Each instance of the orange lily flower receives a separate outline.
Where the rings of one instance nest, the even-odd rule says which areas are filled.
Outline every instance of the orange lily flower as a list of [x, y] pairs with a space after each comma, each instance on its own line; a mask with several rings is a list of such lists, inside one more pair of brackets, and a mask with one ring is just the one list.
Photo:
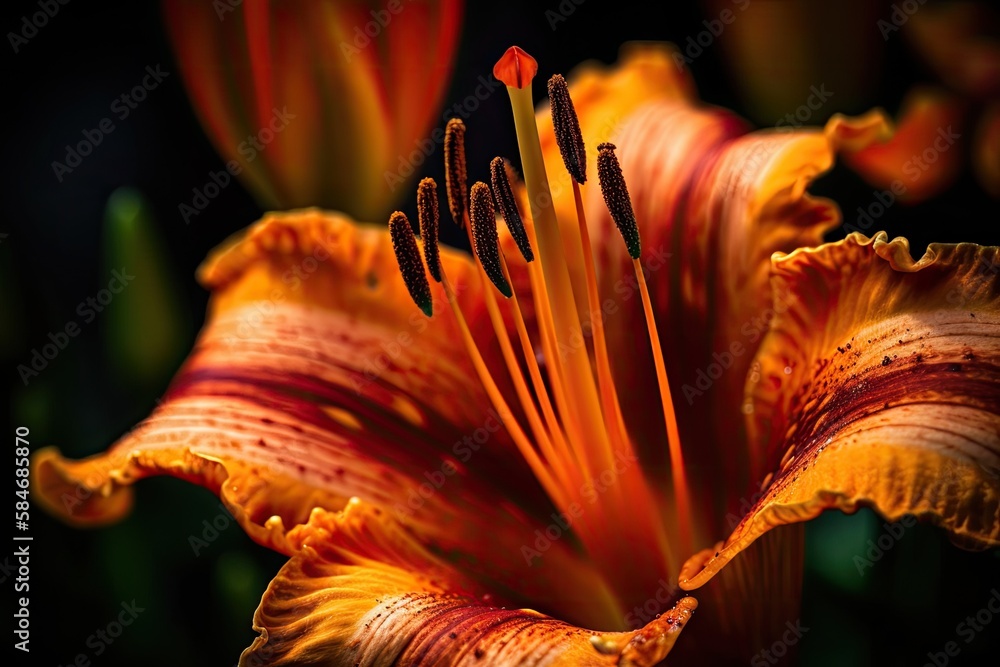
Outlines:
[[[241, 178], [265, 209], [326, 206], [363, 218], [380, 217], [406, 190], [402, 186], [436, 147], [425, 139], [435, 122], [450, 76], [462, 12], [462, 0], [374, 3], [361, 0], [282, 3], [264, 0], [239, 3], [170, 0], [164, 3], [166, 22], [186, 88], [202, 122], [231, 175]], [[189, 221], [201, 210], [196, 199], [183, 217]], [[336, 168], [349, 162], [351, 169]]]
[[[936, 244], [914, 261], [905, 240], [859, 234], [825, 245], [821, 235], [841, 223], [837, 206], [806, 191], [841, 152], [857, 151], [889, 132], [883, 115], [832, 119], [825, 128], [754, 132], [728, 111], [702, 105], [666, 46], [644, 45], [625, 49], [618, 67], [583, 66], [567, 88], [554, 76], [548, 104], [535, 114], [528, 84], [538, 68], [529, 55], [513, 47], [494, 70], [510, 92], [525, 182], [510, 186], [510, 167], [495, 159], [490, 185], [466, 183], [461, 125], [448, 126], [448, 210], [470, 235], [475, 255], [437, 247], [438, 187], [427, 178], [418, 189], [420, 245], [404, 215], [393, 214], [388, 230], [315, 209], [270, 214], [211, 255], [198, 276], [212, 292], [209, 319], [190, 357], [155, 412], [101, 456], [70, 463], [51, 449], [36, 454], [33, 483], [49, 509], [82, 526], [118, 520], [130, 508], [130, 484], [147, 476], [171, 474], [214, 490], [253, 539], [288, 556], [253, 617], [258, 636], [240, 664], [653, 665], [670, 656], [695, 662], [748, 658], [787, 629], [801, 579], [801, 531], [793, 527], [829, 508], [872, 507], [891, 521], [911, 514], [942, 527], [962, 546], [979, 549], [1000, 545], [1000, 248]], [[754, 494], [741, 518], [727, 520], [743, 494]], [[497, 232], [494, 199], [508, 230]]]

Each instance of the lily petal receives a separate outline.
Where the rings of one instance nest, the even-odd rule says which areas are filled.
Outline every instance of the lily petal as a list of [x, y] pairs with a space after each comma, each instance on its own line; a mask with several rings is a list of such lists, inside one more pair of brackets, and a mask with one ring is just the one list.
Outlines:
[[[92, 524], [118, 520], [130, 507], [130, 484], [146, 476], [169, 473], [217, 491], [244, 528], [258, 542], [282, 550], [284, 533], [307, 520], [315, 506], [335, 512], [355, 495], [393, 514], [428, 546], [502, 589], [549, 602], [553, 611], [583, 612], [588, 621], [603, 624], [622, 617], [591, 567], [578, 556], [572, 539], [557, 540], [534, 567], [522, 556], [521, 547], [534, 541], [554, 510], [514, 448], [500, 416], [491, 407], [463, 350], [452, 342], [459, 338], [450, 312], [428, 320], [409, 300], [386, 229], [353, 225], [344, 217], [309, 210], [269, 216], [221, 249], [201, 269], [201, 280], [213, 290], [209, 319], [194, 350], [155, 412], [104, 454], [79, 462], [66, 462], [52, 448], [38, 453], [33, 467], [39, 495], [47, 507], [73, 523]], [[440, 257], [473, 331], [486, 340], [488, 321], [473, 263], [464, 255], [448, 250]], [[499, 353], [486, 348], [487, 363], [495, 363]], [[444, 303], [439, 285], [433, 297]]]
[[[836, 114], [825, 127], [749, 132], [749, 124], [726, 110], [698, 103], [690, 77], [675, 49], [666, 44], [633, 44], [623, 49], [620, 64], [612, 70], [590, 65], [570, 75], [570, 89], [589, 151], [588, 172], [595, 172], [595, 143], [611, 140], [616, 146], [638, 221], [650, 294], [657, 317], [674, 397], [685, 408], [679, 412], [682, 440], [704, 442], [704, 426], [711, 423], [726, 451], [704, 446], [688, 452], [695, 484], [719, 503], [697, 518], [706, 543], [724, 529], [720, 519], [762, 463], [746, 458], [741, 420], [732, 418], [741, 405], [744, 379], [767, 323], [762, 321], [769, 308], [768, 270], [771, 253], [820, 244], [824, 233], [840, 224], [840, 211], [832, 201], [811, 196], [806, 190], [813, 180], [831, 168], [838, 152], [855, 151], [891, 136], [891, 123], [880, 110], [852, 119]], [[588, 183], [583, 193], [603, 301], [614, 303], [605, 313], [605, 330], [610, 350], [633, 349], [646, 323], [636, 284], [631, 284], [631, 261], [597, 187]], [[554, 200], [569, 258], [576, 256], [571, 241], [579, 243], [574, 198], [553, 134], [547, 108], [537, 116]], [[622, 407], [646, 469], [657, 477], [667, 466], [661, 415], [638, 402], [626, 402]], [[616, 355], [612, 365], [617, 386], [657, 386], [653, 365], [645, 355]], [[703, 379], [718, 363], [715, 354], [730, 359], [721, 376]], [[588, 313], [587, 304], [580, 302], [579, 312]]]
[[967, 106], [957, 97], [937, 88], [919, 87], [909, 92], [902, 106], [900, 123], [888, 141], [873, 144], [853, 152], [845, 150], [844, 161], [870, 183], [881, 190], [891, 190], [894, 196], [909, 203], [922, 201], [946, 189], [958, 175], [966, 149], [961, 137], [967, 133], [963, 121]]
[[462, 11], [462, 0], [438, 0], [400, 5], [395, 12], [381, 4], [359, 0], [283, 3], [270, 1], [236, 4], [168, 0], [163, 4], [166, 22], [186, 88], [206, 130], [230, 172], [244, 180], [263, 207], [287, 209], [305, 206], [325, 206], [369, 220], [388, 213], [387, 191], [402, 195], [401, 186], [413, 170], [411, 155], [421, 151], [449, 82]]
[[265, 592], [253, 626], [262, 634], [242, 656], [240, 665], [268, 664], [274, 666], [334, 664], [379, 665], [655, 665], [667, 655], [697, 605], [692, 598], [683, 598], [673, 609], [639, 631], [600, 634], [553, 619], [530, 609], [508, 608], [506, 600], [494, 597], [419, 544], [387, 514], [354, 499], [338, 514], [316, 509], [307, 523], [289, 531], [287, 551], [294, 554]]
[[[770, 299], [767, 274], [771, 253], [820, 244], [824, 233], [840, 223], [840, 211], [832, 201], [809, 194], [806, 188], [833, 165], [836, 154], [849, 145], [861, 145], [884, 133], [887, 121], [878, 111], [856, 119], [835, 116], [826, 127], [789, 132], [760, 131], [734, 137], [734, 119], [718, 109], [685, 109], [668, 103], [651, 104], [636, 112], [616, 137], [623, 168], [631, 189], [637, 217], [641, 220], [651, 295], [656, 305], [674, 394], [684, 410], [680, 411], [682, 434], [694, 442], [707, 424], [715, 426], [715, 442], [724, 443], [725, 451], [706, 446], [692, 451], [689, 457], [700, 487], [714, 490], [710, 496], [724, 503], [733, 500], [759, 470], [761, 462], [746, 457], [739, 420], [732, 419], [742, 404], [743, 384], [758, 344], [768, 325]], [[641, 306], [621, 283], [627, 256], [608, 238], [603, 276], [605, 293], [621, 295], [621, 314], [608, 319], [606, 330], [612, 349], [627, 349], [635, 335], [636, 323], [642, 321]], [[621, 363], [615, 368], [626, 385], [655, 382], [649, 365], [638, 358], [634, 364]], [[663, 442], [655, 413], [630, 415], [629, 424], [639, 425], [642, 442]], [[606, 212], [593, 204], [590, 217], [595, 237], [608, 236], [611, 220]], [[722, 503], [700, 522], [709, 531], [728, 508]]]
[[893, 522], [910, 513], [944, 527], [957, 544], [973, 549], [1000, 545], [1000, 249], [969, 244], [930, 246], [922, 259], [913, 261], [905, 238], [891, 241], [882, 232], [871, 239], [857, 233], [840, 242], [774, 257], [773, 279], [777, 316], [758, 356], [760, 367], [748, 383], [748, 422], [753, 444], [762, 448], [778, 468], [762, 496], [725, 543], [689, 559], [682, 573], [682, 588], [698, 588], [750, 543], [775, 526], [807, 520], [832, 507], [849, 512], [868, 505]]

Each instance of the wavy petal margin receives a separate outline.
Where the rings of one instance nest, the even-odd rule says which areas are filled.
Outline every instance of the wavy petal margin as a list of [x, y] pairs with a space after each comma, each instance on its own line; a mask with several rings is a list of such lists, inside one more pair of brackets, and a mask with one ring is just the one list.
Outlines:
[[[702, 442], [705, 423], [713, 424], [713, 442], [724, 443], [725, 453], [714, 447], [692, 448], [688, 455], [694, 469], [703, 471], [699, 485], [710, 489], [718, 502], [699, 523], [709, 532], [719, 529], [729, 502], [762, 467], [759, 458], [746, 446], [739, 415], [745, 378], [769, 321], [771, 297], [767, 279], [771, 253], [820, 245], [824, 233], [841, 223], [840, 209], [832, 201], [809, 194], [808, 186], [833, 166], [838, 152], [870, 143], [888, 132], [888, 120], [878, 111], [854, 119], [836, 115], [825, 127], [787, 131], [767, 130], [742, 134], [741, 125], [725, 111], [662, 102], [649, 104], [633, 114], [615, 139], [641, 227], [644, 263], [661, 330], [674, 395], [684, 409], [680, 412], [682, 439]], [[642, 309], [628, 280], [627, 257], [607, 214], [594, 199], [599, 193], [590, 191], [589, 220], [601, 251], [603, 290], [616, 301], [617, 312], [607, 318], [607, 336], [612, 349], [628, 349], [643, 321]], [[638, 357], [618, 359], [615, 370], [622, 385], [655, 386], [649, 363]], [[627, 416], [645, 443], [662, 443], [663, 433], [654, 410]]]
[[958, 545], [975, 549], [1000, 545], [1000, 249], [972, 244], [931, 245], [921, 260], [912, 260], [906, 239], [889, 240], [883, 232], [870, 239], [857, 233], [842, 241], [773, 258], [774, 293], [791, 295], [784, 306], [775, 305], [775, 322], [759, 353], [760, 372], [748, 382], [750, 434], [779, 466], [756, 504], [724, 543], [690, 558], [682, 571], [681, 586], [689, 590], [701, 586], [745, 547], [774, 526], [811, 519], [829, 507], [851, 512], [862, 506], [872, 507], [892, 522], [909, 513], [944, 527]]
[[[614, 69], [585, 65], [568, 77], [593, 173], [596, 142], [615, 142], [639, 223], [648, 282], [675, 398], [686, 408], [680, 412], [682, 440], [703, 442], [705, 422], [713, 425], [715, 442], [726, 443], [726, 452], [705, 445], [686, 452], [693, 470], [705, 472], [694, 484], [709, 489], [714, 502], [697, 521], [707, 543], [723, 530], [721, 520], [739, 491], [763, 475], [761, 457], [746, 448], [742, 420], [731, 418], [741, 407], [745, 377], [768, 324], [771, 302], [768, 277], [771, 254], [819, 245], [825, 233], [842, 222], [835, 202], [809, 194], [809, 185], [833, 166], [837, 155], [854, 153], [893, 137], [892, 121], [879, 109], [855, 118], [837, 114], [822, 128], [754, 131], [730, 111], [699, 103], [682, 55], [670, 44], [638, 43], [623, 47], [619, 65]], [[598, 271], [607, 340], [610, 350], [632, 349], [646, 323], [628, 255], [596, 184], [586, 183], [582, 192]], [[553, 136], [548, 109], [541, 109], [537, 117], [553, 196], [569, 258], [579, 256], [574, 196]], [[636, 401], [622, 405], [645, 468], [655, 477], [667, 467], [661, 415]], [[614, 355], [613, 368], [617, 386], [656, 386], [653, 366], [645, 355]], [[579, 302], [580, 313], [588, 313], [587, 303]]]
[[361, 665], [619, 665], [648, 666], [658, 664], [668, 653], [698, 604], [692, 598], [683, 598], [668, 612], [636, 632], [601, 634], [573, 626], [528, 609], [510, 608], [422, 547], [389, 516], [354, 499], [338, 514], [315, 509], [308, 523], [297, 527], [287, 535], [294, 555], [267, 589], [253, 623], [260, 636], [242, 655], [240, 666], [267, 664], [273, 667], [340, 664]]
[[[36, 496], [50, 510], [71, 523], [93, 525], [118, 520], [131, 506], [131, 483], [148, 476], [170, 474], [217, 491], [246, 531], [258, 542], [288, 554], [284, 533], [307, 521], [313, 508], [337, 511], [355, 496], [392, 514], [427, 546], [512, 596], [545, 600], [550, 610], [597, 624], [621, 619], [598, 575], [578, 554], [572, 538], [554, 540], [543, 558], [529, 564], [520, 551], [551, 523], [552, 507], [511, 443], [501, 415], [493, 411], [462, 348], [456, 346], [455, 322], [446, 308], [429, 320], [411, 302], [397, 268], [387, 229], [355, 225], [342, 216], [307, 210], [270, 215], [216, 252], [201, 269], [201, 280], [213, 290], [208, 321], [194, 350], [155, 412], [105, 453], [79, 462], [64, 461], [52, 447], [37, 453], [33, 467]], [[471, 326], [486, 341], [494, 335], [479, 294], [481, 282], [467, 256], [448, 250], [441, 257]], [[435, 284], [437, 304], [445, 303], [439, 286]]]
[[968, 128], [965, 121], [968, 105], [958, 97], [936, 88], [916, 87], [908, 93], [902, 104], [898, 126], [887, 140], [862, 147], [855, 151], [844, 151], [844, 162], [871, 184], [880, 189], [890, 191], [903, 202], [914, 204], [929, 198], [943, 191], [953, 183], [959, 174], [966, 154], [971, 146]]

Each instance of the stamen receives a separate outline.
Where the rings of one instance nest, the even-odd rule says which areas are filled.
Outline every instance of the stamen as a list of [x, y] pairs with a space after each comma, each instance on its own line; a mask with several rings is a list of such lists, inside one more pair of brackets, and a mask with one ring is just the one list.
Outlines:
[[578, 117], [571, 99], [566, 81], [562, 75], [556, 74], [548, 80], [548, 89], [554, 133], [562, 157], [567, 170], [576, 183], [581, 184], [586, 183], [586, 152]]
[[[579, 467], [576, 463], [573, 452], [567, 442], [563, 428], [556, 416], [548, 388], [544, 382], [532, 342], [521, 310], [516, 291], [513, 296], [511, 309], [525, 362], [528, 368], [533, 387], [551, 436], [548, 443], [542, 442], [543, 452], [550, 464], [560, 472], [565, 488], [581, 488], [581, 481]], [[502, 255], [505, 275], [510, 282], [509, 272]], [[499, 336], [502, 342], [506, 332], [502, 330], [503, 336]], [[553, 388], [560, 385], [553, 380]], [[547, 443], [550, 449], [543, 449]]]
[[641, 244], [637, 225], [632, 205], [619, 162], [614, 152], [616, 147], [609, 143], [603, 143], [598, 146], [598, 175], [601, 189], [608, 209], [626, 244], [629, 254], [634, 260], [639, 258], [641, 253]]
[[641, 249], [637, 224], [626, 184], [612, 144], [604, 143], [598, 146], [598, 175], [605, 202], [625, 242], [631, 256], [641, 295], [658, 383], [668, 442], [679, 532], [683, 550], [688, 553], [692, 551], [693, 547], [689, 493], [678, 426], [658, 332], [647, 285], [639, 257]]
[[632, 444], [628, 435], [613, 378], [604, 330], [600, 296], [597, 285], [595, 263], [579, 184], [574, 180], [573, 187], [581, 246], [583, 253], [583, 265], [587, 283], [588, 303], [599, 386], [601, 391], [602, 404], [612, 437], [618, 449], [632, 453]]
[[[579, 477], [578, 469], [566, 458], [567, 443], [561, 427], [553, 411], [530, 342], [516, 296], [511, 289], [511, 307], [534, 389], [546, 419], [544, 425], [539, 417], [535, 404], [528, 392], [520, 366], [515, 357], [507, 331], [507, 325], [497, 306], [493, 292], [487, 288], [483, 293], [492, 324], [522, 408], [534, 433], [549, 471], [555, 475], [560, 494], [567, 490], [583, 488], [583, 483]], [[473, 188], [474, 192], [485, 191], [485, 205], [476, 203], [477, 197], [473, 195], [473, 209], [477, 215], [482, 215], [480, 209], [492, 206], [488, 188], [481, 183], [482, 188]], [[479, 228], [480, 232], [485, 228], [470, 221], [465, 226], [469, 241], [474, 251], [478, 246], [474, 235]], [[510, 281], [502, 254], [497, 253], [499, 264], [508, 285]], [[487, 227], [492, 222], [495, 237], [495, 213], [487, 212]], [[447, 294], [450, 287], [445, 277], [444, 283]], [[478, 264], [483, 268], [483, 262], [477, 253]], [[579, 501], [579, 497], [571, 495], [569, 499]], [[580, 535], [588, 534], [585, 526]], [[454, 310], [458, 305], [451, 301]], [[464, 219], [470, 220], [467, 212]], [[484, 267], [482, 273], [488, 273]]]
[[520, 89], [527, 87], [537, 73], [538, 65], [535, 59], [517, 46], [511, 46], [494, 66], [493, 73], [495, 77], [509, 87]]
[[439, 247], [438, 242], [440, 224], [439, 223], [439, 203], [437, 193], [437, 185], [433, 178], [428, 177], [421, 180], [418, 186], [417, 197], [418, 220], [421, 238], [423, 242], [425, 258], [428, 270], [435, 282], [440, 283], [442, 279]]
[[[549, 388], [558, 408], [560, 415], [570, 415], [569, 404], [566, 392], [567, 381], [561, 355], [557, 353], [558, 347], [552, 313], [553, 309], [549, 299], [540, 257], [538, 261], [531, 262], [527, 265], [530, 289], [537, 319], [538, 332], [545, 362]], [[566, 435], [578, 442], [582, 442], [582, 435], [576, 431], [581, 425], [568, 418], [565, 423]], [[537, 248], [537, 236], [534, 221], [529, 218], [524, 220], [529, 245]], [[508, 182], [521, 180], [516, 168], [509, 162], [505, 162], [504, 166]], [[518, 210], [529, 208], [526, 189], [520, 189], [518, 194], [521, 199]]]
[[411, 297], [419, 308], [430, 318], [433, 313], [432, 297], [414, 234], [409, 221], [404, 213], [397, 211], [390, 216], [389, 225], [390, 236], [394, 251], [404, 282]]
[[[556, 217], [543, 160], [529, 81], [514, 78], [502, 79], [501, 74], [510, 74], [513, 58], [530, 60], [531, 67], [520, 67], [517, 72], [521, 78], [538, 70], [532, 58], [516, 47], [511, 46], [494, 68], [494, 74], [506, 82], [513, 113], [517, 139], [535, 234], [532, 245], [538, 252], [538, 260], [548, 296], [549, 313], [543, 313], [539, 321], [550, 330], [552, 354], [550, 361], [562, 369], [553, 375], [568, 386], [566, 391], [556, 393], [557, 401], [561, 394], [569, 400], [564, 420], [572, 424], [569, 430], [591, 435], [590, 440], [579, 445], [585, 447], [591, 444], [602, 446], [608, 442], [601, 414], [596, 385], [588, 355], [576, 353], [580, 346], [572, 344], [580, 326], [571, 276], [564, 253], [564, 247]], [[560, 350], [571, 350], [569, 354], [561, 355]]]
[[[615, 454], [602, 408], [596, 379], [581, 331], [581, 321], [575, 292], [585, 286], [575, 284], [567, 261], [562, 230], [556, 217], [541, 149], [530, 86], [524, 81], [514, 81], [507, 89], [510, 97], [531, 217], [532, 246], [538, 255], [529, 268], [536, 268], [532, 281], [536, 299], [544, 305], [538, 309], [538, 320], [553, 383], [553, 391], [571, 445], [587, 479], [599, 474], [613, 462]], [[497, 75], [515, 57], [529, 57], [513, 48], [507, 52], [495, 68]], [[525, 75], [527, 69], [521, 68], [520, 74]]]
[[[439, 210], [435, 181], [426, 178], [418, 187], [418, 210], [427, 266], [433, 278], [440, 281], [457, 322], [459, 336], [491, 401], [500, 413], [517, 448], [557, 508], [565, 512], [588, 501], [586, 517], [573, 530], [594, 562], [608, 565], [609, 583], [622, 603], [648, 594], [644, 584], [633, 572], [669, 571], [673, 558], [655, 496], [636, 460], [633, 444], [625, 425], [613, 380], [604, 331], [599, 320], [600, 295], [579, 187], [586, 179], [586, 156], [578, 121], [562, 77], [553, 77], [550, 93], [566, 164], [572, 175], [580, 232], [557, 221], [539, 142], [530, 83], [538, 68], [535, 60], [514, 46], [498, 63], [493, 73], [507, 85], [513, 111], [526, 189], [513, 191], [507, 164], [499, 157], [489, 165], [494, 193], [485, 182], [468, 187], [464, 146], [465, 124], [456, 119], [448, 123], [445, 142], [446, 184], [451, 217], [467, 232], [480, 273], [511, 301], [501, 303], [482, 280], [482, 295], [495, 335], [475, 341], [438, 254]], [[529, 333], [497, 233], [496, 205], [527, 264], [538, 336]], [[422, 265], [411, 230], [403, 214], [395, 214], [391, 222], [394, 246], [413, 246], [397, 253], [400, 264]], [[500, 348], [516, 399], [509, 405], [481, 354], [482, 344]], [[589, 306], [596, 370], [590, 355], [582, 316]], [[426, 275], [406, 280], [412, 296], [421, 279], [429, 301]], [[546, 357], [543, 369], [535, 347], [540, 339]], [[609, 566], [626, 560], [634, 565], [631, 571]], [[599, 489], [605, 496], [597, 504], [588, 494]], [[518, 203], [530, 208], [532, 214], [522, 219]], [[638, 255], [638, 233], [632, 213], [632, 228]], [[508, 329], [512, 322], [519, 340], [515, 342]], [[674, 488], [686, 495], [686, 486], [675, 483]], [[678, 440], [667, 426], [672, 446]], [[527, 200], [515, 201], [524, 191]], [[583, 249], [573, 239], [581, 238]]]
[[450, 211], [455, 224], [463, 228], [465, 227], [465, 218], [468, 211], [468, 197], [466, 159], [464, 141], [466, 127], [462, 119], [454, 118], [447, 123], [445, 132], [444, 147], [446, 190]]
[[579, 185], [586, 182], [586, 152], [578, 117], [571, 99], [566, 81], [561, 75], [557, 74], [549, 78], [548, 87], [554, 131], [566, 169], [573, 179], [573, 188], [588, 296], [588, 302], [599, 386], [601, 390], [602, 404], [612, 437], [618, 449], [631, 450], [631, 442], [628, 437], [613, 380], [603, 327], [593, 254]]
[[685, 553], [693, 553], [690, 499], [678, 425], [653, 310], [641, 264], [639, 259], [633, 259], [633, 264], [640, 290], [661, 397], [661, 401], [667, 433], [672, 475], [681, 545]]
[[[530, 346], [516, 294], [511, 299], [511, 307], [529, 371], [539, 403], [548, 421], [543, 423], [527, 387], [523, 373], [514, 352], [507, 330], [507, 324], [497, 305], [493, 292], [487, 288], [482, 292], [492, 324], [519, 401], [546, 463], [557, 477], [557, 481], [563, 490], [581, 487], [581, 481], [574, 477], [575, 469], [565, 465], [567, 458], [559, 455], [566, 450], [566, 444], [547, 397], [546, 389]], [[503, 265], [505, 275], [509, 280], [509, 275]], [[529, 347], [524, 347], [526, 340]], [[562, 447], [557, 452], [556, 446]], [[503, 263], [503, 255], [499, 260]]]
[[[586, 285], [596, 367], [605, 422], [616, 453], [625, 452], [634, 457], [633, 444], [628, 434], [613, 378], [604, 330], [595, 265], [580, 187], [586, 180], [586, 151], [578, 119], [565, 79], [555, 74], [549, 81], [548, 87], [554, 131], [565, 166], [571, 177], [578, 225], [584, 280]], [[653, 503], [652, 496], [640, 475], [626, 474], [620, 507], [628, 508]], [[654, 535], [662, 554], [669, 555], [670, 550], [662, 524], [653, 519], [651, 528], [642, 532]]]
[[[462, 341], [484, 388], [521, 454], [554, 502], [561, 508], [567, 508], [569, 502], [564, 494], [566, 475], [572, 472], [559, 465], [541, 458], [510, 409], [485, 363], [469, 328], [453, 288], [442, 268], [442, 285], [460, 331]], [[515, 385], [519, 399], [544, 454], [552, 453], [552, 442], [540, 421], [517, 366], [503, 320], [491, 291], [484, 287], [484, 298], [507, 365]], [[471, 224], [465, 228], [474, 247], [473, 231], [476, 225]], [[552, 471], [559, 475], [559, 480], [552, 477]], [[474, 209], [481, 208], [477, 204]]]
[[499, 242], [496, 226], [495, 212], [489, 187], [485, 183], [477, 182], [471, 188], [471, 214], [474, 250], [484, 271], [500, 292], [508, 299], [513, 295], [509, 284], [504, 276], [499, 255]]
[[510, 233], [526, 262], [533, 262], [534, 254], [527, 236], [522, 219], [518, 210], [507, 174], [505, 162], [501, 157], [495, 157], [491, 162], [490, 167], [492, 184], [498, 207]]
[[[533, 351], [530, 351], [530, 341], [527, 335], [517, 299], [511, 289], [512, 308], [522, 345], [529, 344], [524, 349], [526, 363], [532, 371], [532, 379], [536, 393], [543, 408], [551, 435], [545, 429], [539, 418], [534, 404], [529, 395], [519, 366], [514, 356], [504, 320], [498, 309], [492, 291], [485, 289], [483, 293], [495, 332], [523, 408], [549, 466], [559, 475], [559, 482], [565, 488], [572, 488], [567, 482], [567, 475], [572, 475], [573, 469], [561, 465], [562, 461], [554, 457], [553, 439], [565, 449], [565, 441], [559, 423], [555, 418], [548, 400]], [[483, 225], [475, 225], [470, 222], [464, 226], [474, 253], [477, 246], [474, 234], [477, 227], [482, 233]], [[508, 287], [510, 283], [503, 257], [497, 252], [499, 263]], [[492, 205], [487, 187], [485, 188], [487, 208]], [[492, 222], [495, 237], [495, 214], [491, 213], [487, 216]], [[463, 179], [460, 184], [463, 189], [468, 186]], [[484, 261], [477, 255], [480, 267]], [[476, 204], [474, 208], [479, 209], [482, 204]], [[466, 211], [464, 217], [467, 221], [469, 216]], [[488, 273], [484, 267], [483, 273]], [[446, 292], [448, 286], [445, 280]]]

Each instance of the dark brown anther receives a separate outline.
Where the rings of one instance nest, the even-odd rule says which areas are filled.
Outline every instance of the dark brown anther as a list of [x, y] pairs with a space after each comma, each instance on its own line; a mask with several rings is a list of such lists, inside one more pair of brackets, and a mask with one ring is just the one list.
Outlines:
[[465, 225], [464, 221], [468, 205], [468, 194], [466, 160], [464, 140], [466, 127], [461, 119], [453, 118], [446, 125], [444, 144], [446, 187], [449, 208], [455, 224], [464, 229]]
[[586, 152], [578, 117], [571, 99], [566, 81], [561, 75], [557, 74], [552, 76], [548, 82], [548, 88], [554, 132], [565, 166], [571, 176], [577, 183], [582, 184], [586, 182]]
[[616, 147], [609, 143], [603, 143], [598, 146], [597, 168], [601, 190], [608, 209], [626, 244], [630, 256], [634, 259], [639, 259], [641, 252], [640, 237], [632, 204], [619, 162], [614, 152]]
[[500, 292], [509, 299], [512, 295], [512, 291], [504, 275], [499, 255], [499, 241], [496, 226], [495, 212], [489, 187], [485, 183], [477, 182], [472, 186], [471, 193], [470, 215], [473, 229], [474, 251], [487, 275]]
[[503, 158], [495, 157], [490, 163], [491, 180], [496, 201], [502, 217], [506, 225], [526, 262], [531, 262], [534, 258], [533, 252], [514, 198]]
[[390, 236], [393, 248], [404, 282], [411, 297], [419, 308], [430, 318], [433, 312], [432, 297], [414, 234], [409, 221], [404, 213], [397, 211], [390, 216], [389, 223]]
[[428, 270], [435, 282], [441, 283], [442, 279], [440, 256], [438, 241], [440, 225], [439, 220], [439, 205], [436, 182], [430, 177], [421, 180], [418, 186], [417, 197], [418, 220], [420, 233], [424, 248], [424, 255]]

